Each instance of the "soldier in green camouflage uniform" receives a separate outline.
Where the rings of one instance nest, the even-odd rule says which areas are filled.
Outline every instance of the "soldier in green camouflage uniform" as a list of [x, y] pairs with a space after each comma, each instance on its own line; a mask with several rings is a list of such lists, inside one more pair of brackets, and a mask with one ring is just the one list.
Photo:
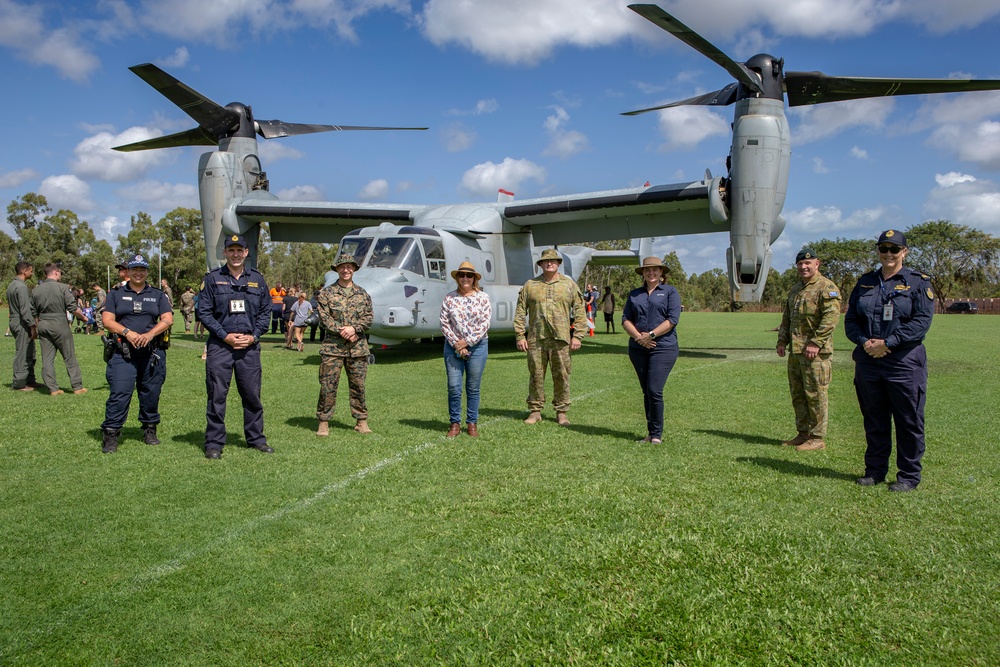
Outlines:
[[786, 348], [790, 346], [787, 369], [790, 392], [796, 417], [797, 434], [794, 439], [783, 441], [782, 445], [795, 446], [798, 451], [824, 450], [828, 416], [827, 388], [831, 378], [832, 336], [840, 314], [841, 297], [838, 286], [818, 272], [820, 261], [811, 248], [805, 248], [796, 256], [796, 268], [802, 282], [792, 288], [784, 307], [776, 349], [778, 356], [785, 357]]
[[321, 363], [319, 371], [320, 391], [317, 409], [319, 424], [316, 436], [329, 436], [328, 423], [334, 412], [341, 369], [346, 367], [350, 394], [349, 400], [352, 415], [357, 421], [355, 430], [360, 433], [372, 433], [367, 423], [368, 416], [365, 398], [365, 384], [369, 352], [368, 342], [364, 334], [370, 327], [373, 319], [372, 304], [369, 294], [361, 287], [353, 282], [353, 273], [359, 266], [351, 255], [344, 255], [335, 261], [334, 268], [339, 276], [337, 282], [321, 290], [317, 299], [319, 316], [326, 331], [321, 346]]
[[[554, 393], [553, 404], [559, 425], [569, 426], [566, 413], [570, 405], [570, 380], [571, 365], [570, 352], [580, 349], [586, 325], [586, 314], [578, 285], [570, 278], [558, 273], [562, 260], [557, 250], [549, 249], [543, 252], [537, 264], [542, 270], [542, 275], [527, 281], [518, 295], [513, 326], [518, 349], [528, 353], [529, 387], [527, 402], [529, 414], [524, 423], [533, 424], [541, 421], [541, 411], [545, 403], [544, 384], [546, 367], [551, 364]], [[571, 319], [576, 328], [571, 331]]]

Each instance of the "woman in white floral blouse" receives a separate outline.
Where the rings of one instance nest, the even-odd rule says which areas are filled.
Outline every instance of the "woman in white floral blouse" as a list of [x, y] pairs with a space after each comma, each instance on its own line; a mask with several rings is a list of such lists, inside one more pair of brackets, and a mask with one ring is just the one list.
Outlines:
[[470, 436], [477, 438], [481, 380], [488, 355], [488, 334], [492, 312], [490, 299], [478, 284], [482, 277], [467, 260], [451, 273], [457, 284], [457, 289], [447, 294], [443, 302], [440, 317], [441, 328], [445, 338], [444, 355], [448, 384], [450, 427], [446, 437], [457, 437], [461, 431], [462, 381], [465, 375], [466, 409], [466, 429]]

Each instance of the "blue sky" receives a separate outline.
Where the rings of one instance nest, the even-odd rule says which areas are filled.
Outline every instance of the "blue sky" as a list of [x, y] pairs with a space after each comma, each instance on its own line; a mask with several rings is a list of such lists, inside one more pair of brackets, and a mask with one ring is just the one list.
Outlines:
[[[4, 206], [26, 192], [42, 192], [54, 208], [71, 208], [112, 244], [138, 210], [157, 217], [177, 206], [197, 207], [196, 168], [200, 147], [121, 154], [109, 147], [190, 128], [192, 121], [126, 68], [151, 61], [221, 105], [235, 100], [252, 105], [257, 118], [321, 124], [429, 126], [428, 132], [340, 132], [261, 141], [261, 155], [273, 192], [284, 198], [430, 204], [494, 200], [500, 186], [523, 198], [701, 179], [706, 169], [723, 174], [733, 109], [681, 108], [630, 118], [618, 114], [719, 89], [731, 80], [722, 69], [612, 0], [296, 0], [40, 2], [0, 1], [0, 84], [3, 88], [0, 199]], [[792, 171], [784, 213], [789, 226], [775, 245], [775, 269], [785, 270], [802, 243], [822, 238], [874, 238], [880, 230], [941, 218], [1000, 234], [1000, 92], [873, 100], [791, 109]], [[785, 58], [786, 70], [818, 70], [831, 75], [1000, 78], [1000, 5], [994, 0], [758, 0], [685, 0], [659, 4], [738, 61], [764, 51]], [[658, 239], [656, 252], [677, 251], [688, 274], [724, 266], [727, 233]]]

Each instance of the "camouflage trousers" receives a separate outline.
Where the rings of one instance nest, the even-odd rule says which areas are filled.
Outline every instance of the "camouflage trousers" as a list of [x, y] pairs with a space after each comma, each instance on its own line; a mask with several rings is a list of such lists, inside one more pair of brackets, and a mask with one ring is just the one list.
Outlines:
[[355, 357], [349, 357], [326, 355], [321, 353], [321, 362], [319, 372], [320, 391], [317, 408], [317, 416], [320, 421], [329, 421], [333, 416], [336, 403], [336, 396], [342, 368], [346, 367], [346, 372], [349, 388], [349, 400], [352, 416], [356, 419], [368, 419], [365, 397], [365, 381], [367, 372], [368, 360], [367, 356]]
[[831, 354], [821, 354], [811, 361], [806, 358], [804, 354], [789, 354], [788, 359], [787, 370], [790, 393], [795, 414], [797, 431], [812, 437], [821, 438], [826, 435], [828, 418], [828, 386], [831, 380], [832, 367]]
[[541, 411], [545, 404], [545, 376], [547, 367], [551, 366], [554, 393], [553, 402], [554, 409], [559, 412], [567, 411], [570, 405], [570, 384], [571, 360], [569, 343], [551, 339], [539, 339], [529, 343], [527, 356], [529, 375], [529, 382], [527, 404], [529, 411]]

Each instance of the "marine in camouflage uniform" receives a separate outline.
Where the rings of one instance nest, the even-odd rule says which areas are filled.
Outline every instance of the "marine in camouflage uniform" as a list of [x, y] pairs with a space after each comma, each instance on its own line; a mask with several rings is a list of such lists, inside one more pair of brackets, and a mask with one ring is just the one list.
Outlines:
[[321, 363], [319, 371], [320, 391], [317, 409], [317, 417], [320, 423], [317, 435], [324, 436], [329, 434], [327, 423], [333, 416], [341, 370], [346, 368], [350, 394], [349, 399], [352, 416], [358, 421], [354, 429], [361, 433], [371, 432], [367, 425], [368, 416], [365, 398], [365, 385], [370, 347], [364, 334], [369, 330], [373, 319], [372, 304], [369, 294], [353, 281], [353, 271], [359, 268], [351, 255], [339, 257], [334, 266], [340, 276], [337, 282], [321, 290], [317, 299], [319, 316], [326, 331], [320, 349]]
[[[547, 366], [551, 365], [554, 392], [553, 403], [559, 425], [569, 425], [566, 415], [571, 402], [570, 397], [571, 350], [579, 349], [586, 326], [586, 314], [580, 289], [572, 279], [557, 272], [562, 260], [556, 249], [545, 250], [537, 264], [543, 269], [543, 274], [526, 282], [519, 293], [513, 323], [518, 349], [527, 352], [529, 379], [527, 404], [530, 413], [525, 422], [531, 424], [541, 421], [541, 411], [545, 404], [544, 381]], [[576, 328], [571, 330], [572, 322]]]
[[787, 370], [790, 392], [795, 413], [797, 434], [794, 439], [783, 441], [782, 445], [793, 446], [802, 452], [824, 449], [828, 418], [828, 387], [831, 377], [832, 336], [840, 314], [841, 296], [837, 285], [819, 273], [819, 259], [811, 248], [805, 248], [796, 256], [796, 267], [802, 281], [792, 289], [785, 303], [776, 349], [779, 356], [783, 356], [789, 347]]

